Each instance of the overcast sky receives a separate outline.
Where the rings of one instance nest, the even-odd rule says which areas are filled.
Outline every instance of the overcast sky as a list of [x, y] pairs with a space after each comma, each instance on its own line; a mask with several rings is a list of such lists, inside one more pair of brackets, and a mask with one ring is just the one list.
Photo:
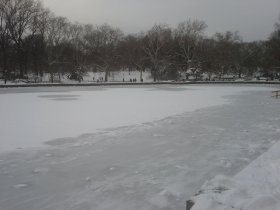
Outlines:
[[273, 29], [274, 24], [278, 19], [280, 12], [280, 0], [43, 0], [45, 7], [49, 8], [58, 16], [64, 16], [72, 21], [76, 21], [84, 24], [88, 23], [97, 24], [107, 23], [120, 28], [126, 33], [136, 33], [141, 31], [145, 31], [150, 28], [156, 23], [166, 23], [173, 28], [180, 22], [189, 18], [194, 19], [204, 20], [208, 26], [207, 32], [210, 36], [216, 32], [222, 32], [228, 30], [238, 30], [245, 41], [266, 39]]

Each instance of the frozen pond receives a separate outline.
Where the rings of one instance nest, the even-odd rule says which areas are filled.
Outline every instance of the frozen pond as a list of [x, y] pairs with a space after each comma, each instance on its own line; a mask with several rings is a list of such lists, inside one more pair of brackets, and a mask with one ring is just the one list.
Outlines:
[[211, 106], [224, 104], [229, 101], [222, 96], [239, 94], [244, 91], [255, 90], [268, 90], [268, 88], [258, 87], [239, 87], [225, 86], [221, 87], [207, 86], [162, 86], [158, 87], [120, 88], [89, 88], [78, 91], [74, 88], [65, 89], [61, 88], [45, 88], [44, 92], [40, 92], [40, 88], [34, 88], [32, 93], [32, 89], [20, 89], [16, 92], [12, 93], [4, 89], [0, 90], [0, 99], [1, 103], [0, 107], [0, 122], [1, 144], [0, 151], [8, 151], [13, 149], [39, 146], [44, 142], [59, 138], [71, 137], [76, 137], [83, 134], [96, 132], [104, 129], [145, 123], [184, 113], [190, 111]]
[[[0, 209], [7, 210], [117, 210], [178, 210], [185, 209], [185, 201], [199, 190], [204, 183], [218, 174], [233, 176], [266, 151], [279, 140], [280, 130], [279, 101], [271, 97], [271, 87], [238, 86], [160, 86], [128, 89], [124, 88], [93, 89], [89, 88], [72, 91], [57, 91], [63, 89], [53, 88], [49, 89], [1, 90], [1, 107], [5, 105], [5, 111], [1, 110], [1, 115], [9, 118], [1, 118], [1, 134], [9, 137], [14, 146], [22, 146], [31, 148], [18, 150], [8, 153], [0, 152]], [[1, 137], [1, 145], [11, 149], [13, 145]], [[49, 146], [32, 148], [49, 139]], [[10, 123], [11, 128], [3, 122]]]

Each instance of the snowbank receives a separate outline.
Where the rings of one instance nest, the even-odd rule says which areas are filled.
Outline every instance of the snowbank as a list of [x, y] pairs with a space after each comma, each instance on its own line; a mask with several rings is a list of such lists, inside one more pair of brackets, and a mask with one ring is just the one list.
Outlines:
[[196, 203], [191, 210], [235, 210], [233, 209], [242, 210], [280, 210], [280, 151], [280, 142], [276, 144], [269, 150], [234, 177], [230, 178], [223, 176], [218, 176], [204, 184], [201, 191], [192, 200]]

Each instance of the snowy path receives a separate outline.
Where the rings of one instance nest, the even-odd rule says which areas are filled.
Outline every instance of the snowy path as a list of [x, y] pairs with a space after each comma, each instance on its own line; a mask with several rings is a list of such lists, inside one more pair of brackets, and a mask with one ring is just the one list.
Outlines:
[[265, 151], [279, 139], [280, 121], [280, 116], [276, 114], [279, 109], [279, 101], [270, 97], [270, 89], [234, 96], [230, 96], [230, 104], [207, 108], [136, 126], [128, 126], [116, 129], [109, 129], [99, 133], [82, 135], [78, 138], [67, 138], [49, 142], [52, 146], [48, 148], [24, 150], [0, 155], [0, 209], [7, 210], [87, 210], [91, 209], [98, 210], [112, 209], [116, 210], [133, 209], [153, 210], [164, 209], [185, 209], [185, 200], [198, 191], [203, 183], [218, 174], [234, 175]]

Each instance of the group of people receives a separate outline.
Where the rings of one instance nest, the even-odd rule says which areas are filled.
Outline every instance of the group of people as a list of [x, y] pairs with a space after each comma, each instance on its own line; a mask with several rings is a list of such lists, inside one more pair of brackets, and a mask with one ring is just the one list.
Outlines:
[[[103, 82], [104, 80], [104, 78], [102, 77], [98, 77], [100, 78], [96, 80], [96, 82]], [[93, 77], [93, 81], [95, 81], [95, 78], [96, 77]]]
[[[103, 82], [104, 80], [104, 78], [103, 77], [99, 77], [96, 81], [95, 78], [96, 77], [93, 77], [93, 81], [99, 82]], [[132, 79], [131, 77], [129, 80], [129, 82], [134, 83], [138, 82], [137, 81], [137, 79], [135, 78]], [[140, 82], [143, 82], [143, 78], [142, 79], [141, 77]], [[123, 82], [126, 82], [124, 78], [123, 77]]]
[[[137, 79], [135, 78], [131, 79], [130, 77], [129, 81], [132, 83], [136, 83], [137, 81]], [[143, 82], [143, 78], [141, 78], [140, 81]], [[125, 79], [123, 77], [123, 82], [125, 82]]]

